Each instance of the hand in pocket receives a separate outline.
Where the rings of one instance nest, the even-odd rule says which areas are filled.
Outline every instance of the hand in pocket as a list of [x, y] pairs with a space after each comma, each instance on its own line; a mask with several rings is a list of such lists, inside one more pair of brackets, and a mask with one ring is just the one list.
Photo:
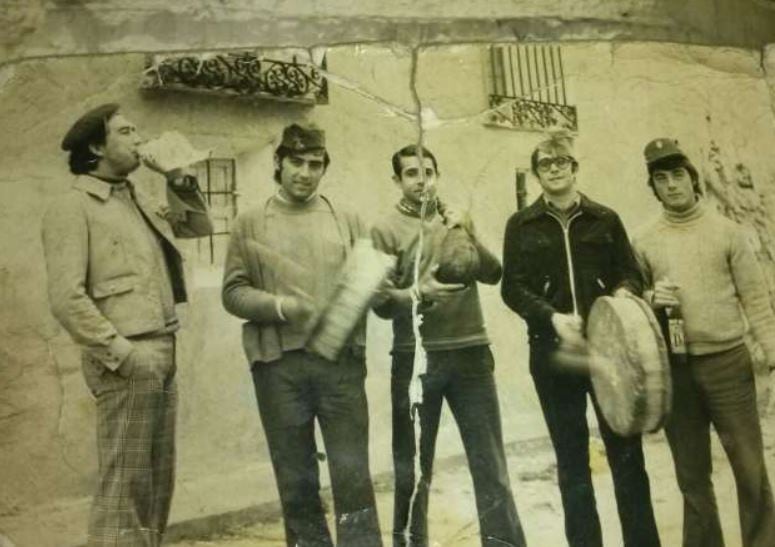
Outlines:
[[132, 376], [134, 372], [135, 364], [135, 358], [138, 351], [135, 347], [126, 357], [121, 364], [116, 370], [117, 373], [124, 378], [128, 378]]
[[131, 378], [138, 379], [142, 379], [153, 378], [163, 385], [165, 380], [166, 372], [160, 367], [151, 366], [151, 361], [136, 346], [125, 359], [116, 371], [121, 376], [127, 379]]

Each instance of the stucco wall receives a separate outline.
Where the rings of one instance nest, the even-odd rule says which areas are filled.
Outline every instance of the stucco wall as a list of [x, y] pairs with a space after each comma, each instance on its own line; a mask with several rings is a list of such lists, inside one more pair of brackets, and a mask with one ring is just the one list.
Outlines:
[[775, 11], [772, 0], [537, 0], [411, 1], [385, 2], [365, 0], [356, 3], [341, 0], [295, 1], [239, 0], [168, 2], [157, 0], [28, 0], [4, 0], [0, 1], [0, 59], [17, 59], [31, 56], [181, 49], [206, 49], [263, 45], [304, 45], [394, 41], [425, 44], [452, 41], [537, 40], [651, 40], [759, 48], [772, 41], [775, 34]]

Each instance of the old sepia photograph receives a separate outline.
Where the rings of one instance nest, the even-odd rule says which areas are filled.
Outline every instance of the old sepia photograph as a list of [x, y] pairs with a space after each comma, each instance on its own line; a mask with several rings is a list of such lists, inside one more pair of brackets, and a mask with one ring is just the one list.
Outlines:
[[296, 547], [556, 547], [763, 547], [775, 545], [775, 375], [775, 3], [770, 0], [493, 1], [392, 3], [216, 1], [0, 0], [0, 547]]

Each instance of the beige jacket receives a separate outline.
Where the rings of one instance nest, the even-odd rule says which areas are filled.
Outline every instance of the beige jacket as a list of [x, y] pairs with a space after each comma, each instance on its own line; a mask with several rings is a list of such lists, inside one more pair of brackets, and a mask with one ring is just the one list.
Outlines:
[[[122, 217], [118, 212], [123, 204], [111, 194], [111, 184], [89, 176], [76, 176], [70, 191], [63, 198], [51, 204], [43, 219], [42, 234], [48, 278], [48, 294], [52, 313], [77, 343], [83, 345], [108, 368], [115, 370], [133, 348], [126, 337], [162, 330], [165, 326], [161, 302], [150, 289], [157, 280], [132, 260], [132, 243], [122, 225], [115, 220]], [[196, 237], [211, 234], [212, 226], [203, 196], [199, 191], [174, 190], [167, 185], [168, 207], [160, 206], [135, 189], [136, 201], [143, 215], [160, 237], [176, 303], [187, 301], [181, 256], [174, 242], [174, 237]]]

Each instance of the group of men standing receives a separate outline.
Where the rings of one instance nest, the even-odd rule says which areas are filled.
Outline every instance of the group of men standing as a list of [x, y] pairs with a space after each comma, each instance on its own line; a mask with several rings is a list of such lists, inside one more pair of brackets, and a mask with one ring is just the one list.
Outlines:
[[[747, 546], [775, 546], [775, 510], [765, 467], [750, 358], [743, 341], [747, 321], [775, 367], [775, 321], [761, 270], [739, 228], [704, 205], [696, 169], [673, 139], [656, 139], [645, 147], [648, 182], [664, 209], [661, 218], [631, 243], [617, 214], [576, 190], [578, 166], [571, 139], [554, 137], [537, 145], [530, 165], [544, 192], [533, 204], [511, 216], [505, 228], [503, 263], [484, 245], [470, 217], [437, 198], [440, 172], [436, 157], [423, 146], [405, 145], [392, 156], [393, 179], [401, 196], [395, 206], [369, 229], [359, 217], [317, 191], [331, 160], [322, 129], [301, 122], [286, 126], [274, 155], [276, 192], [264, 205], [239, 215], [232, 232], [225, 263], [222, 298], [226, 311], [244, 320], [243, 340], [278, 488], [288, 546], [333, 546], [321, 498], [315, 428], [317, 420], [325, 445], [333, 495], [337, 546], [382, 546], [368, 457], [369, 416], [365, 390], [365, 321], [360, 321], [335, 364], [305, 349], [308, 332], [333, 293], [344, 264], [358, 239], [371, 238], [375, 248], [396, 258], [396, 268], [371, 303], [377, 315], [393, 322], [391, 389], [395, 486], [392, 542], [395, 547], [429, 545], [427, 516], [436, 438], [444, 399], [460, 431], [473, 481], [482, 546], [526, 546], [507, 471], [493, 361], [476, 283], [501, 284], [503, 301], [528, 323], [531, 374], [555, 451], [568, 543], [573, 546], [601, 546], [602, 537], [589, 466], [588, 394], [592, 400], [611, 469], [625, 546], [659, 546], [640, 436], [620, 437], [604, 422], [587, 376], [567, 372], [553, 357], [560, 344], [583, 344], [585, 320], [596, 297], [643, 298], [656, 310], [680, 305], [685, 319], [688, 359], [673, 362], [674, 409], [666, 429], [684, 502], [684, 546], [723, 545], [711, 479], [709, 427], [712, 422], [729, 457], [737, 483], [743, 544]], [[100, 478], [90, 517], [89, 545], [158, 546], [164, 534], [173, 487], [175, 403], [175, 303], [186, 300], [180, 255], [172, 238], [205, 236], [213, 230], [196, 179], [146, 156], [144, 163], [167, 177], [167, 207], [155, 208], [127, 178], [141, 163], [137, 129], [111, 104], [92, 109], [75, 123], [63, 141], [75, 179], [69, 195], [52, 206], [43, 221], [43, 236], [52, 312], [83, 349], [84, 376], [97, 402]], [[442, 283], [436, 277], [440, 249], [448, 229], [464, 228], [481, 263], [473, 283]], [[409, 393], [416, 371], [419, 332], [427, 368], [420, 377], [423, 403], [413, 406]]]

